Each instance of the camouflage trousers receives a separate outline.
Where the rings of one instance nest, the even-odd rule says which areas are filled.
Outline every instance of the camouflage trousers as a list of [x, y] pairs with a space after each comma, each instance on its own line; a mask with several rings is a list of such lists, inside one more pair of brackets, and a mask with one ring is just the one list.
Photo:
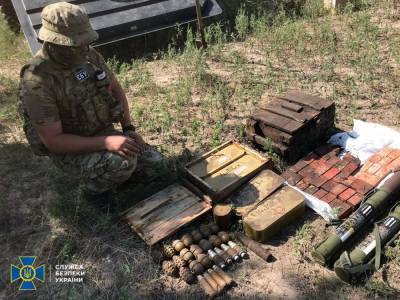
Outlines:
[[80, 178], [82, 186], [86, 191], [97, 194], [110, 190], [127, 181], [131, 177], [137, 166], [137, 156], [125, 158], [113, 153], [105, 151], [100, 151], [86, 154], [72, 155], [54, 155], [51, 157], [54, 164], [67, 174], [75, 177]]

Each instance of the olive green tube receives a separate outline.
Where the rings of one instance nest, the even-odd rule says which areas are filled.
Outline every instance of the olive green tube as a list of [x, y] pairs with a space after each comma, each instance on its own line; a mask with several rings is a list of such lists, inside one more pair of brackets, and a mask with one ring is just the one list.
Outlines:
[[[364, 273], [361, 269], [359, 273], [355, 272], [353, 268], [367, 263], [375, 253], [377, 244], [376, 245], [375, 233], [373, 230], [348, 256], [350, 265], [342, 262], [346, 260], [341, 257], [335, 264], [334, 268], [335, 272], [339, 278], [346, 282], [350, 282], [357, 279], [358, 275], [363, 275]], [[378, 227], [379, 237], [381, 241], [381, 248], [383, 248], [395, 235], [399, 233], [400, 227], [400, 204], [398, 204], [394, 210], [381, 222]]]
[[345, 246], [354, 236], [368, 226], [369, 226], [370, 222], [380, 216], [391, 204], [400, 191], [400, 172], [395, 172], [392, 177], [387, 180], [383, 186], [378, 189], [353, 213], [338, 227], [336, 228], [335, 233], [330, 236], [315, 249], [312, 253], [314, 260], [318, 263], [324, 266], [331, 266], [338, 257]]

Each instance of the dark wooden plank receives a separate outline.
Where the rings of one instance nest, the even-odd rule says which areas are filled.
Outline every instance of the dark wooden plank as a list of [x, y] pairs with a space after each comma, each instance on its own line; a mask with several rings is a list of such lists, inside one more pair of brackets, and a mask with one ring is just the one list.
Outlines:
[[282, 116], [266, 111], [261, 111], [256, 113], [252, 116], [257, 120], [259, 120], [272, 127], [283, 131], [292, 135], [303, 126], [303, 123], [298, 122], [290, 119], [286, 117]]
[[272, 104], [265, 108], [264, 109], [264, 110], [281, 116], [289, 118], [293, 120], [301, 123], [305, 123], [308, 119], [304, 114], [297, 113], [279, 106]]
[[329, 101], [325, 99], [315, 96], [306, 94], [300, 91], [292, 90], [288, 91], [285, 95], [280, 98], [282, 98], [301, 105], [305, 105], [313, 108], [319, 110], [321, 110], [333, 104]]
[[300, 105], [297, 105], [297, 104], [285, 101], [282, 103], [282, 107], [286, 109], [290, 110], [297, 113], [301, 112], [303, 109], [304, 108]]
[[287, 133], [267, 125], [259, 121], [258, 125], [260, 128], [264, 136], [268, 137], [274, 141], [288, 145], [290, 144], [293, 138], [293, 136]]

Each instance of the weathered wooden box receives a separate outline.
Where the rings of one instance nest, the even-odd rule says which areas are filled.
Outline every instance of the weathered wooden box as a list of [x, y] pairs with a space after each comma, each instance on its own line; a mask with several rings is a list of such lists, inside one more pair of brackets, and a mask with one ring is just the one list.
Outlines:
[[246, 133], [248, 138], [255, 143], [265, 148], [270, 148], [290, 163], [295, 162], [316, 147], [320, 141], [326, 138], [330, 130], [334, 128], [335, 110], [335, 103], [318, 97], [305, 94], [299, 91], [290, 91], [281, 97], [275, 97], [266, 105], [255, 110], [247, 121], [246, 128]]
[[218, 202], [222, 200], [230, 194], [244, 182], [249, 180], [251, 177], [262, 169], [268, 167], [272, 167], [272, 161], [254, 150], [237, 142], [229, 141], [188, 164], [185, 168], [189, 180], [206, 194], [210, 196], [213, 201]]
[[305, 200], [301, 193], [288, 186], [283, 186], [271, 195], [257, 205], [243, 216], [243, 224], [246, 235], [259, 242], [265, 242], [273, 236], [278, 233], [286, 226], [292, 222], [296, 222], [300, 216], [304, 213], [305, 205]]
[[185, 187], [177, 184], [173, 184], [144, 200], [129, 209], [123, 214], [123, 218], [127, 221], [133, 230], [149, 245], [153, 245], [177, 231], [181, 227], [193, 221], [211, 209], [211, 204], [201, 199]]

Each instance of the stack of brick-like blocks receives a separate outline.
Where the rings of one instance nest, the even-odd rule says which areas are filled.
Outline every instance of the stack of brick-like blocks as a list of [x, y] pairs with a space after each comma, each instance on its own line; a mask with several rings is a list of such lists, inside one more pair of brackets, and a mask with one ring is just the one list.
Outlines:
[[288, 183], [328, 203], [332, 208], [337, 210], [339, 218], [344, 218], [357, 208], [366, 195], [377, 186], [379, 182], [389, 174], [392, 170], [396, 170], [400, 168], [400, 150], [397, 149], [385, 148], [371, 156], [364, 165], [360, 168], [360, 161], [349, 153], [347, 153], [340, 158], [339, 157], [341, 150], [339, 147], [328, 144], [324, 144], [310, 153], [281, 175], [288, 181]]

